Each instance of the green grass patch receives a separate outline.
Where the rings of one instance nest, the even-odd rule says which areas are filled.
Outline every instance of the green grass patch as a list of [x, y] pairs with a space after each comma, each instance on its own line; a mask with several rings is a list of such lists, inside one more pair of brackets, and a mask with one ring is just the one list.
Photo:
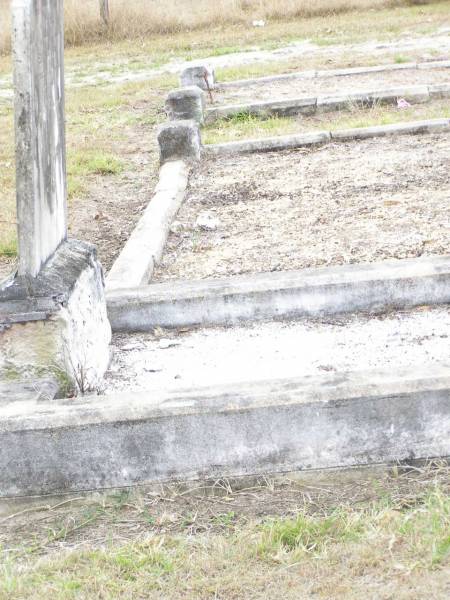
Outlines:
[[258, 549], [261, 556], [278, 556], [282, 553], [294, 553], [298, 555], [304, 553], [312, 553], [319, 556], [331, 544], [343, 543], [358, 540], [364, 532], [366, 521], [364, 514], [354, 514], [344, 511], [337, 511], [328, 516], [311, 516], [301, 512], [295, 519], [275, 520], [265, 526], [261, 542]]
[[0, 243], [0, 256], [2, 256], [8, 258], [13, 258], [17, 256], [17, 239], [14, 239], [3, 242]]
[[281, 135], [293, 132], [298, 127], [294, 119], [279, 117], [272, 117], [264, 119], [248, 113], [242, 112], [228, 119], [222, 119], [205, 127], [203, 133], [203, 140], [205, 144], [209, 144], [220, 143], [233, 140], [250, 138], [255, 137], [270, 137], [276, 135]]
[[[332, 509], [309, 513], [305, 509], [290, 517], [274, 517], [260, 521], [244, 519], [233, 511], [223, 514], [209, 514], [213, 528], [193, 535], [189, 525], [196, 523], [197, 514], [181, 515], [178, 533], [154, 533], [155, 519], [148, 521], [146, 539], [123, 542], [106, 541], [98, 547], [79, 549], [77, 544], [71, 549], [71, 535], [78, 533], [83, 525], [94, 525], [94, 529], [82, 531], [83, 544], [105, 534], [105, 527], [112, 533], [115, 526], [122, 521], [134, 525], [129, 511], [132, 498], [124, 496], [115, 501], [111, 512], [104, 508], [85, 513], [79, 522], [66, 516], [63, 525], [57, 523], [51, 528], [48, 543], [53, 549], [47, 558], [41, 557], [46, 544], [38, 543], [28, 551], [23, 547], [20, 557], [13, 552], [0, 551], [0, 599], [11, 600], [36, 600], [46, 596], [56, 600], [112, 600], [118, 598], [158, 598], [175, 599], [224, 598], [309, 597], [302, 586], [314, 581], [326, 591], [317, 597], [360, 598], [359, 592], [352, 596], [340, 584], [346, 580], [350, 589], [365, 589], [373, 579], [378, 587], [385, 576], [390, 580], [392, 594], [401, 596], [406, 580], [398, 574], [407, 574], [408, 584], [427, 587], [446, 582], [445, 574], [450, 564], [450, 495], [442, 486], [430, 482], [419, 492], [406, 499], [398, 493], [355, 506], [351, 503]], [[66, 551], [54, 553], [55, 540], [61, 540]], [[207, 497], [208, 508], [214, 507], [214, 497]], [[142, 517], [142, 501], [137, 512]]]
[[103, 151], [96, 149], [85, 151], [80, 150], [70, 154], [68, 162], [68, 172], [71, 177], [81, 177], [91, 175], [117, 175], [123, 172], [125, 166], [124, 162], [113, 155]]

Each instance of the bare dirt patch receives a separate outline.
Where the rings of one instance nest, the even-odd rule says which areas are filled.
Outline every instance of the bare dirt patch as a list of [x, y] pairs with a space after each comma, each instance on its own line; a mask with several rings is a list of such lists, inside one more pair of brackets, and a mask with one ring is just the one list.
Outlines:
[[[162, 262], [155, 274], [155, 281], [220, 277], [237, 274], [378, 261], [388, 259], [447, 254], [450, 250], [450, 209], [448, 203], [450, 192], [450, 138], [447, 134], [372, 139], [346, 143], [334, 143], [314, 149], [300, 149], [296, 151], [215, 158], [204, 161], [192, 175], [188, 196], [173, 226]], [[219, 223], [217, 229], [208, 231], [196, 225], [199, 215], [206, 212]]]
[[443, 83], [450, 83], [450, 68], [440, 69], [409, 69], [348, 76], [324, 77], [319, 77], [312, 79], [296, 79], [253, 84], [248, 86], [227, 88], [218, 91], [215, 95], [215, 103], [235, 104], [269, 100], [283, 99], [307, 96], [313, 97], [317, 95], [340, 94], [355, 92], [361, 90], [379, 90], [405, 86], [438, 84]]
[[154, 129], [147, 126], [136, 126], [123, 129], [123, 139], [112, 148], [124, 161], [127, 167], [121, 175], [91, 177], [87, 196], [80, 202], [72, 202], [69, 208], [69, 236], [95, 244], [104, 269], [108, 271], [132, 232], [148, 203], [157, 179], [159, 164]]

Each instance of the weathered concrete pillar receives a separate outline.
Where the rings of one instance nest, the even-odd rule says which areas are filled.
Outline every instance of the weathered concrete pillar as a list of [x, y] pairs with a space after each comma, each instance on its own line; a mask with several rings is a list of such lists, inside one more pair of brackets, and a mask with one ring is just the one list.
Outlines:
[[67, 236], [66, 199], [66, 173], [64, 107], [64, 75], [63, 0], [12, 0], [15, 103], [17, 208], [19, 260], [19, 275], [34, 277]]
[[160, 152], [160, 160], [162, 164], [170, 160], [177, 160], [182, 159], [190, 161], [199, 161], [201, 154], [201, 138], [198, 124], [192, 120], [185, 120], [181, 121], [175, 121], [167, 123], [161, 126], [158, 132], [158, 140]]
[[203, 90], [213, 90], [215, 86], [215, 74], [214, 69], [205, 65], [197, 66], [186, 68], [181, 74], [180, 79], [181, 87], [196, 86]]
[[194, 120], [200, 125], [204, 125], [205, 94], [198, 86], [191, 86], [174, 90], [169, 93], [166, 103], [166, 112], [171, 120]]
[[50, 377], [56, 380], [61, 394], [71, 389], [86, 391], [98, 388], [109, 363], [109, 344], [112, 332], [107, 317], [102, 268], [91, 245], [67, 239], [66, 169], [65, 165], [63, 0], [12, 0], [13, 26], [13, 54], [14, 66], [17, 192], [17, 211], [19, 250], [19, 273], [0, 287], [0, 380], [19, 381]]

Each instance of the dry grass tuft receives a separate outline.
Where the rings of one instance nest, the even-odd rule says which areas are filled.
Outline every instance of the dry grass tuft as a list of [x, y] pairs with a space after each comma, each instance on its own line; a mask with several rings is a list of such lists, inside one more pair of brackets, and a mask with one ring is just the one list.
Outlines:
[[[365, 10], [408, 5], [429, 4], [430, 0], [216, 0], [132, 0], [110, 0], [111, 19], [109, 28], [105, 27], [100, 19], [99, 0], [65, 0], [66, 26], [66, 39], [68, 44], [77, 45], [105, 38], [112, 40], [131, 39], [158, 34], [171, 33], [239, 23], [248, 23], [255, 19], [286, 19], [294, 17], [301, 18], [341, 13], [353, 10]], [[10, 0], [0, 0], [0, 52], [8, 52], [10, 45]]]

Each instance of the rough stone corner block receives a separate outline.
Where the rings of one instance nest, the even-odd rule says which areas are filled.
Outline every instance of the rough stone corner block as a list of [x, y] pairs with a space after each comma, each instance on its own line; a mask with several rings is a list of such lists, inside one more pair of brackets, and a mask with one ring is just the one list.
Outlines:
[[45, 377], [55, 379], [58, 383], [60, 396], [75, 388], [85, 392], [99, 389], [110, 360], [111, 329], [107, 315], [102, 267], [97, 259], [95, 248], [89, 244], [71, 240], [62, 245], [36, 278], [17, 277], [0, 288], [0, 381], [25, 381]]
[[181, 159], [193, 161], [199, 161], [201, 154], [201, 138], [198, 124], [192, 120], [184, 120], [182, 121], [172, 121], [161, 126], [158, 133], [158, 140], [160, 152], [160, 158], [161, 164], [171, 160], [177, 160]]
[[191, 86], [196, 86], [203, 90], [213, 90], [216, 82], [214, 68], [204, 65], [186, 68], [181, 74], [180, 81], [182, 87]]
[[190, 86], [171, 91], [168, 96], [166, 103], [166, 112], [171, 120], [194, 120], [200, 125], [204, 125], [205, 96], [203, 91], [198, 86]]

